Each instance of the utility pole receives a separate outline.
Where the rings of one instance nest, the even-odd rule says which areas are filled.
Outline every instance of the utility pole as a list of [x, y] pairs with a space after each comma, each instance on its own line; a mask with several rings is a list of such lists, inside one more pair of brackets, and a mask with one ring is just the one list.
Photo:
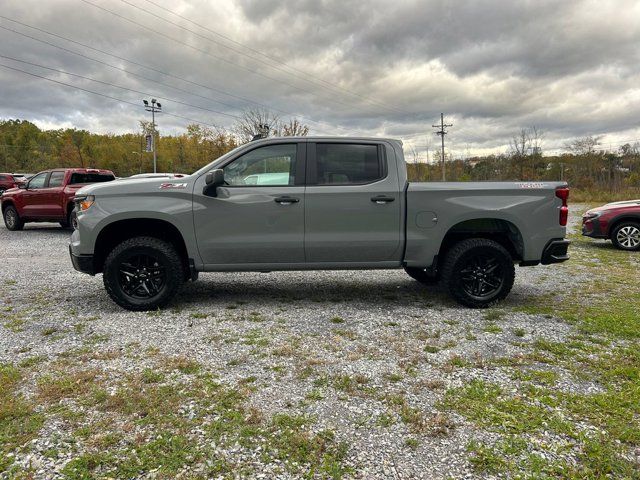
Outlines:
[[155, 174], [157, 169], [156, 134], [155, 113], [161, 113], [161, 104], [154, 98], [151, 99], [151, 104], [146, 100], [142, 100], [145, 107], [145, 110], [152, 113], [152, 138], [153, 160], [153, 170]]
[[434, 134], [441, 136], [442, 172], [442, 182], [446, 181], [445, 159], [445, 155], [444, 136], [448, 133], [445, 128], [453, 126], [453, 124], [444, 124], [444, 118], [443, 113], [441, 113], [441, 121], [440, 125], [432, 125], [433, 128], [440, 128]]

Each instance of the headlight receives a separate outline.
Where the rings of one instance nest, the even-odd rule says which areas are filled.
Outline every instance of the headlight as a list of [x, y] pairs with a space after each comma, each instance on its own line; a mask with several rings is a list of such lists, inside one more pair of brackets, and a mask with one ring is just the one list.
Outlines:
[[77, 196], [75, 200], [76, 204], [76, 208], [78, 212], [84, 212], [86, 211], [94, 204], [95, 200], [95, 196], [91, 195], [87, 195], [89, 196], [78, 197]]
[[601, 212], [586, 212], [583, 217], [589, 219], [593, 219], [598, 217], [603, 213]]

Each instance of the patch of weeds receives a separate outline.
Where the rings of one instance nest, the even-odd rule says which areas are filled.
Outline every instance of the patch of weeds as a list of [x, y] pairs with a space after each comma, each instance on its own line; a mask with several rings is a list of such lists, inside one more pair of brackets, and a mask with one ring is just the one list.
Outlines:
[[15, 457], [8, 456], [9, 453], [15, 453], [21, 450], [22, 446], [26, 444], [31, 440], [36, 437], [44, 422], [43, 416], [35, 411], [35, 406], [23, 397], [19, 392], [22, 379], [22, 374], [18, 368], [12, 365], [0, 363], [0, 472], [6, 471], [13, 463]]
[[21, 361], [18, 365], [22, 368], [29, 368], [45, 361], [46, 361], [46, 357], [43, 355], [37, 355], [25, 359]]
[[185, 374], [197, 374], [200, 370], [200, 364], [196, 361], [185, 356], [172, 356], [166, 358], [163, 367], [169, 371], [173, 370], [177, 370]]
[[419, 446], [419, 441], [417, 438], [413, 437], [408, 437], [410, 438], [405, 439], [405, 446], [411, 449], [412, 450], [416, 450]]
[[7, 321], [3, 324], [5, 328], [13, 332], [14, 333], [18, 333], [24, 331], [24, 326], [26, 322], [22, 317], [16, 314], [11, 315], [2, 315]]
[[526, 369], [524, 370], [516, 370], [513, 375], [513, 378], [517, 380], [531, 382], [542, 385], [554, 385], [557, 381], [559, 376], [556, 372], [548, 370], [540, 370]]
[[443, 321], [445, 322], [444, 323], [451, 326], [455, 326], [460, 324], [460, 321], [456, 320], [448, 319]]
[[436, 353], [440, 351], [440, 349], [438, 346], [432, 345], [425, 345], [423, 349], [426, 353]]
[[151, 368], [147, 368], [143, 370], [141, 376], [142, 382], [147, 384], [158, 383], [163, 382], [165, 377], [162, 372]]
[[375, 422], [376, 426], [382, 427], [386, 428], [394, 424], [395, 424], [395, 420], [394, 416], [388, 413], [383, 413], [377, 417]]
[[344, 323], [345, 321], [344, 319], [338, 316], [334, 317], [333, 317], [330, 319], [331, 323], [338, 324]]
[[403, 378], [402, 374], [396, 373], [387, 373], [383, 375], [385, 379], [393, 383], [400, 382]]
[[81, 323], [83, 322], [79, 323], [76, 323], [74, 326], [74, 332], [78, 334], [83, 334], [86, 329], [86, 323]]
[[399, 326], [399, 323], [394, 321], [389, 321], [391, 322], [386, 322], [384, 325], [388, 327], [395, 327]]
[[500, 333], [504, 330], [503, 329], [494, 323], [490, 323], [486, 325], [485, 325], [483, 329], [484, 332], [489, 333], [496, 334]]
[[526, 335], [526, 330], [523, 328], [514, 328], [512, 331], [515, 336], [518, 337], [522, 338], [523, 337]]
[[8, 286], [12, 286], [17, 285], [17, 281], [12, 279], [8, 279], [4, 281], [4, 284]]
[[314, 401], [319, 401], [324, 399], [324, 395], [321, 391], [317, 389], [313, 389], [305, 395], [305, 399], [307, 400]]
[[342, 329], [333, 329], [332, 332], [337, 335], [348, 340], [354, 341], [357, 337], [357, 334], [354, 332], [350, 330]]
[[190, 314], [190, 318], [195, 319], [204, 319], [208, 318], [209, 314], [207, 313], [197, 312], [195, 312]]
[[505, 313], [503, 311], [495, 309], [490, 309], [492, 310], [487, 310], [484, 314], [484, 319], [489, 322], [495, 322], [500, 320], [504, 317]]

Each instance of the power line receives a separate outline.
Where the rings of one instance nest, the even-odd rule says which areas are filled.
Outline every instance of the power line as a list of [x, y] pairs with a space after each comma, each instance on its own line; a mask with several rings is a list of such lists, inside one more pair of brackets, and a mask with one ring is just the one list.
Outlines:
[[[83, 47], [91, 50], [166, 76], [196, 86], [267, 109], [273, 110], [279, 113], [301, 118], [310, 123], [321, 125], [326, 125], [332, 128], [336, 128], [347, 131], [344, 127], [332, 125], [326, 122], [311, 119], [305, 116], [293, 113], [258, 102], [249, 98], [227, 92], [223, 90], [196, 82], [159, 69], [91, 46], [46, 30], [19, 21], [2, 15], [0, 15], [1, 18], [20, 25]], [[5, 26], [0, 25], [0, 28], [69, 53], [109, 67], [139, 78], [188, 94], [213, 101], [232, 108], [236, 107], [218, 100], [179, 88], [130, 71], [121, 67], [114, 65], [84, 54], [10, 28]]]
[[[80, 0], [80, 1], [135, 25], [162, 37], [170, 40], [193, 50], [234, 66], [235, 67], [249, 72], [253, 74], [290, 87], [301, 92], [304, 92], [316, 96], [314, 92], [279, 79], [275, 78], [239, 64], [221, 56], [217, 55], [164, 33], [113, 11], [96, 4], [88, 0]], [[327, 98], [328, 101], [349, 107], [349, 105], [334, 98]]]
[[[117, 101], [121, 103], [128, 104], [139, 108], [138, 104], [106, 94], [105, 94], [56, 80], [24, 70], [4, 64], [0, 63], [0, 66], [14, 71], [19, 72], [54, 83], [79, 90], [88, 93], [106, 98]], [[176, 114], [164, 112], [167, 115], [185, 120], [191, 122], [216, 128], [220, 128], [218, 125], [212, 124]]]
[[[49, 67], [39, 64], [22, 60], [12, 57], [0, 54], [0, 58], [8, 59], [17, 62], [29, 65], [63, 74], [72, 76], [94, 82], [139, 94], [147, 96], [154, 96], [154, 94], [122, 86], [108, 82], [103, 81], [70, 72]], [[160, 99], [186, 106], [203, 110], [237, 119], [242, 119], [239, 116], [219, 111], [169, 98], [155, 95]]]
[[147, 10], [126, 0], [119, 0], [123, 3], [174, 26], [184, 30], [239, 54], [252, 59], [262, 64], [309, 83], [331, 91], [339, 90], [362, 99], [368, 102], [392, 111], [403, 113], [408, 113], [394, 107], [378, 101], [364, 95], [351, 91], [340, 86], [326, 81], [297, 68], [290, 66], [281, 60], [236, 41], [188, 18], [172, 11], [150, 0], [143, 0], [146, 2], [168, 13], [229, 41], [235, 44], [243, 47], [284, 67], [312, 78], [313, 81], [298, 74], [287, 71], [285, 69], [267, 62], [261, 58], [254, 56], [194, 31]]

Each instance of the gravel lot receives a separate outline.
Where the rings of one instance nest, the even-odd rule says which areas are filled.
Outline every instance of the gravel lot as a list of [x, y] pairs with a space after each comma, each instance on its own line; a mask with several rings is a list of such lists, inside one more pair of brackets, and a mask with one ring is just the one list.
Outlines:
[[[237, 385], [250, 377], [252, 386], [249, 402], [266, 417], [282, 412], [307, 415], [314, 419], [313, 429], [331, 429], [348, 447], [346, 463], [353, 467], [351, 475], [357, 478], [474, 478], [465, 450], [468, 441], [485, 436], [456, 415], [443, 419], [435, 407], [446, 389], [479, 377], [508, 386], [512, 380], [498, 369], [456, 368], [463, 360], [478, 363], [527, 350], [522, 344], [535, 338], [562, 340], [572, 327], [551, 317], [518, 313], [518, 307], [533, 296], [551, 294], [580, 282], [566, 265], [517, 269], [517, 281], [509, 298], [495, 310], [481, 311], [459, 308], [442, 291], [421, 286], [400, 271], [201, 274], [199, 282], [186, 284], [176, 300], [164, 312], [130, 313], [113, 304], [103, 289], [101, 276], [91, 277], [73, 271], [67, 251], [69, 233], [51, 224], [28, 224], [23, 232], [10, 232], [0, 226], [0, 309], [20, 318], [20, 328], [0, 328], [0, 361], [16, 363], [38, 355], [50, 360], [75, 348], [91, 345], [97, 351], [158, 351], [167, 356], [185, 356], [198, 361], [224, 384]], [[44, 453], [54, 445], [61, 445], [70, 434], [63, 425], [46, 423], [29, 451], [17, 454], [17, 463], [33, 468], [36, 478], [55, 478], [80, 447], [60, 448], [54, 459]], [[372, 397], [325, 387], [318, 379], [344, 377], [363, 379], [380, 394]], [[117, 359], [93, 360], [94, 365], [117, 374], [140, 371], [151, 363], [143, 357], [121, 356]], [[400, 396], [427, 420], [427, 427], [415, 430], [381, 397]], [[252, 452], [232, 451], [225, 453], [237, 462], [245, 462]], [[273, 470], [274, 465], [262, 465], [266, 477], [294, 475]], [[567, 389], [588, 389], [592, 387], [567, 381]], [[392, 417], [387, 423], [379, 420], [386, 413]]]

